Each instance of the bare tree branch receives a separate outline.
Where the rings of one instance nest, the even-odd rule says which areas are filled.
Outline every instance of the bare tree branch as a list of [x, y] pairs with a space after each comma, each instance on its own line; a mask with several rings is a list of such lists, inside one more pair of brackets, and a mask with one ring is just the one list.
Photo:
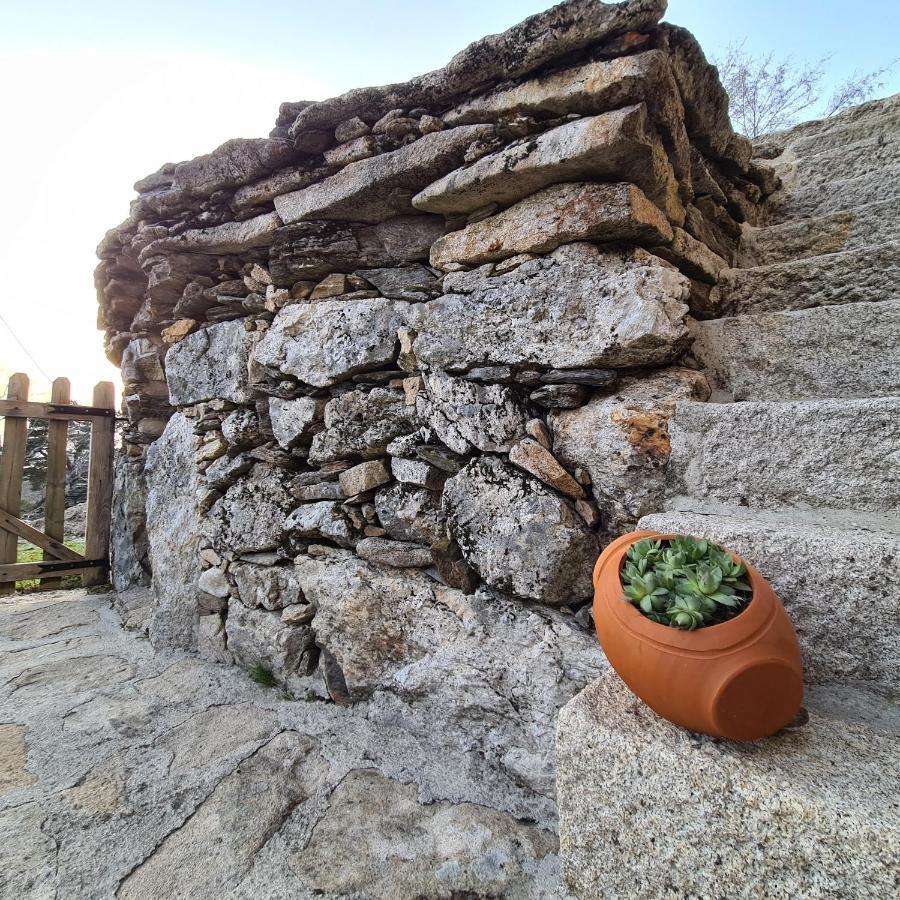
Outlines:
[[826, 107], [825, 116], [830, 117], [844, 111], [852, 106], [857, 105], [873, 98], [877, 91], [884, 87], [885, 81], [884, 77], [896, 66], [898, 59], [879, 69], [867, 74], [858, 69], [845, 81], [838, 85], [832, 94]]

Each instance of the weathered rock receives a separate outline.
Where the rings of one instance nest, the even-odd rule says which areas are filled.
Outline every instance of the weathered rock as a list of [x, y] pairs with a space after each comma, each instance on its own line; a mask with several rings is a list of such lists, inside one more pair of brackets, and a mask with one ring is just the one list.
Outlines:
[[236, 456], [221, 456], [208, 466], [203, 475], [203, 479], [210, 488], [221, 490], [227, 489], [240, 476], [249, 471], [254, 462], [248, 454], [242, 453]]
[[149, 553], [145, 506], [147, 490], [143, 467], [130, 460], [123, 454], [117, 454], [115, 461], [113, 493], [112, 520], [110, 532], [110, 579], [116, 592], [123, 592], [133, 587], [144, 587], [150, 584]]
[[280, 610], [287, 606], [304, 605], [304, 599], [291, 565], [264, 566], [242, 562], [236, 562], [229, 569], [235, 581], [238, 599], [248, 608], [263, 608], [269, 610]]
[[383, 460], [371, 460], [356, 465], [340, 473], [339, 478], [339, 484], [346, 497], [350, 497], [380, 487], [391, 480], [391, 473]]
[[289, 448], [310, 437], [316, 424], [322, 419], [325, 406], [325, 400], [308, 397], [287, 400], [274, 397], [269, 397], [269, 415], [274, 436], [281, 447]]
[[284, 529], [304, 538], [323, 538], [334, 542], [341, 546], [350, 547], [354, 545], [358, 537], [353, 524], [339, 502], [333, 501], [322, 501], [297, 507], [284, 521]]
[[369, 562], [402, 568], [412, 567], [427, 568], [433, 564], [431, 552], [429, 548], [407, 542], [392, 540], [378, 537], [368, 537], [356, 544], [355, 549], [356, 555]]
[[[854, 684], [809, 689], [804, 700], [807, 718], [764, 741], [742, 744], [707, 739], [669, 724], [636, 699], [613, 672], [589, 686], [563, 709], [559, 719], [557, 749], [561, 855], [568, 888], [578, 897], [747, 896], [762, 887], [772, 896], [799, 896], [805, 893], [890, 896], [893, 889], [899, 815], [889, 799], [898, 776], [896, 744], [900, 721], [896, 704], [881, 693]], [[753, 851], [723, 852], [723, 846], [739, 846], [752, 834]], [[653, 854], [646, 854], [643, 836], [650, 833], [668, 836], [654, 841]], [[831, 762], [852, 754], [856, 764], [843, 772]], [[681, 849], [692, 840], [698, 844], [689, 861]], [[703, 834], [716, 834], [716, 840], [697, 840], [698, 821]], [[688, 820], [685, 808], [697, 809], [699, 820]]]
[[583, 599], [591, 594], [591, 572], [599, 550], [597, 540], [570, 506], [540, 483], [524, 476], [497, 457], [486, 456], [472, 462], [446, 484], [442, 500], [450, 531], [460, 546], [467, 561], [490, 586], [511, 594], [553, 605], [561, 605]]
[[704, 369], [714, 386], [726, 392], [733, 400], [786, 400], [892, 396], [900, 395], [900, 366], [893, 350], [900, 345], [900, 301], [882, 301], [877, 303], [859, 303], [718, 319], [692, 323], [694, 338], [691, 352]]
[[228, 648], [237, 663], [246, 668], [261, 666], [269, 670], [277, 681], [284, 683], [292, 676], [305, 675], [314, 643], [311, 629], [307, 626], [294, 626], [283, 623], [278, 613], [260, 609], [250, 609], [241, 604], [232, 604], [225, 624]]
[[212, 662], [228, 665], [233, 664], [233, 657], [227, 648], [227, 637], [222, 616], [217, 614], [201, 615], [198, 621], [198, 635], [197, 650], [200, 658]]
[[[392, 900], [399, 897], [508, 897], [537, 898], [545, 895], [542, 883], [548, 881], [558, 843], [552, 832], [521, 823], [508, 814], [482, 806], [444, 802], [422, 804], [414, 787], [386, 777], [375, 771], [358, 769], [348, 774], [332, 794], [327, 812], [320, 820], [307, 847], [294, 863], [297, 873], [318, 892], [335, 896], [364, 895], [375, 900]], [[384, 865], [384, 847], [401, 847], [407, 863], [401, 867]], [[335, 866], [333, 861], [347, 854], [354, 860], [353, 866]], [[360, 806], [378, 811], [362, 820], [359, 815]]]
[[573, 499], [581, 499], [584, 495], [583, 488], [559, 463], [550, 451], [531, 438], [524, 438], [510, 448], [509, 458], [512, 463], [561, 493]]
[[554, 59], [627, 32], [647, 30], [653, 27], [663, 15], [666, 6], [659, 0], [640, 0], [623, 4], [597, 4], [591, 0], [574, 0], [533, 16], [505, 31], [476, 41], [455, 56], [446, 66], [402, 84], [356, 90], [320, 103], [313, 104], [300, 111], [291, 129], [292, 133], [314, 127], [332, 127], [352, 116], [359, 116], [373, 122], [392, 109], [444, 104], [488, 83], [514, 79], [543, 67]]
[[535, 403], [547, 409], [572, 409], [577, 408], [585, 404], [589, 398], [590, 393], [586, 387], [578, 384], [551, 384], [542, 387], [530, 393], [529, 398]]
[[121, 366], [122, 381], [127, 385], [165, 381], [165, 374], [161, 360], [161, 350], [157, 347], [147, 338], [139, 338], [129, 342], [122, 353]]
[[669, 423], [678, 401], [689, 399], [706, 399], [710, 391], [701, 373], [685, 369], [668, 369], [648, 377], [624, 379], [615, 393], [595, 399], [576, 410], [550, 413], [547, 421], [553, 435], [554, 454], [567, 468], [583, 467], [590, 475], [593, 493], [602, 513], [605, 529], [612, 532], [631, 530], [641, 516], [661, 508], [665, 492], [665, 476], [671, 450]]
[[424, 377], [426, 392], [417, 397], [417, 411], [419, 416], [450, 449], [458, 453], [469, 453], [473, 448], [485, 451], [506, 452], [517, 438], [522, 436], [528, 416], [520, 405], [520, 398], [512, 388], [500, 385], [484, 385], [463, 379], [452, 378], [439, 371], [426, 373]]
[[495, 131], [491, 126], [465, 126], [460, 128], [428, 134], [406, 147], [347, 165], [337, 174], [301, 190], [275, 197], [276, 212], [287, 225], [305, 219], [335, 219], [359, 222], [378, 222], [398, 214], [412, 212], [410, 200], [415, 193], [444, 173], [461, 164], [467, 149], [473, 142], [489, 139]]
[[257, 442], [260, 438], [260, 426], [259, 419], [255, 411], [248, 409], [237, 409], [228, 414], [223, 420], [221, 426], [222, 436], [231, 447], [243, 447]]
[[448, 473], [422, 460], [391, 457], [391, 473], [397, 481], [438, 491], [442, 489], [444, 483], [448, 477]]
[[248, 364], [251, 350], [258, 340], [256, 333], [246, 331], [241, 321], [231, 321], [213, 325], [192, 334], [170, 348], [165, 357], [166, 380], [169, 388], [169, 398], [172, 405], [181, 406], [217, 399], [228, 400], [235, 403], [246, 403], [252, 398], [248, 382]]
[[199, 589], [215, 597], [222, 598], [228, 597], [230, 593], [230, 586], [225, 575], [224, 571], [215, 567], [203, 570], [198, 579], [197, 585]]
[[325, 163], [329, 166], [339, 168], [354, 162], [371, 157], [378, 152], [378, 142], [370, 135], [364, 135], [325, 151], [324, 156]]
[[652, 252], [675, 265], [688, 276], [713, 285], [717, 282], [720, 273], [729, 267], [729, 262], [683, 229], [675, 227], [670, 243], [652, 248]]
[[563, 244], [579, 241], [613, 242], [630, 241], [648, 246], [672, 240], [673, 232], [662, 213], [646, 197], [640, 189], [630, 184], [567, 183], [554, 185], [537, 192], [500, 213], [469, 225], [465, 229], [445, 235], [431, 247], [430, 264], [442, 268], [454, 262], [472, 265], [494, 262], [524, 253], [548, 253]]
[[372, 225], [354, 225], [341, 222], [319, 221], [300, 222], [277, 230], [270, 252], [270, 268], [276, 285], [289, 286], [299, 279], [318, 280], [332, 272], [352, 272], [357, 269], [391, 266], [428, 259], [431, 244], [445, 232], [443, 216], [413, 215], [394, 218]]
[[355, 374], [382, 366], [393, 361], [396, 352], [397, 330], [405, 321], [408, 303], [377, 298], [354, 301], [327, 300], [312, 304], [295, 304], [285, 308], [277, 314], [272, 326], [254, 349], [253, 360], [255, 364], [274, 368], [317, 387], [324, 387], [346, 379]]
[[389, 536], [397, 540], [413, 542], [430, 545], [446, 536], [446, 519], [442, 510], [440, 496], [429, 490], [418, 488], [403, 484], [394, 484], [378, 492], [375, 498], [375, 504], [379, 520]]
[[568, 370], [555, 370], [541, 374], [540, 381], [545, 384], [567, 384], [584, 385], [593, 387], [612, 388], [618, 380], [619, 375], [615, 370], [601, 369], [570, 369]]
[[393, 299], [400, 299], [418, 301], [436, 293], [438, 281], [434, 273], [423, 265], [358, 270], [357, 274], [373, 285], [383, 296]]
[[208, 514], [209, 532], [214, 548], [220, 551], [229, 550], [238, 553], [265, 551], [275, 547], [282, 541], [284, 516], [295, 503], [283, 481], [283, 476], [278, 469], [260, 463], [255, 466], [249, 476], [237, 482], [213, 505]]
[[549, 185], [593, 178], [632, 182], [640, 187], [674, 224], [683, 224], [685, 212], [678, 195], [678, 185], [666, 153], [648, 120], [646, 105], [639, 104], [595, 116], [578, 119], [484, 157], [467, 167], [454, 171], [431, 184], [413, 198], [413, 206], [422, 211], [447, 214], [468, 213], [492, 204], [509, 205]]
[[559, 248], [547, 258], [533, 260], [502, 276], [490, 277], [484, 269], [445, 278], [445, 296], [414, 308], [418, 314], [413, 349], [421, 365], [458, 372], [481, 366], [534, 364], [554, 369], [659, 365], [673, 359], [685, 346], [688, 333], [684, 320], [690, 283], [685, 278], [662, 261], [641, 251], [603, 252], [588, 244], [574, 244]]
[[160, 239], [151, 243], [143, 252], [149, 254], [166, 252], [201, 253], [213, 255], [240, 254], [258, 248], [270, 246], [274, 239], [274, 233], [282, 224], [278, 214], [273, 212], [242, 221], [229, 222], [208, 228], [186, 230], [174, 236]]
[[344, 499], [347, 495], [338, 480], [317, 482], [307, 485], [292, 485], [292, 494], [298, 500], [304, 502], [320, 500], [329, 500]]
[[193, 431], [190, 421], [182, 414], [176, 412], [169, 421], [163, 434], [147, 451], [145, 473], [148, 492], [146, 502], [146, 522], [149, 560], [152, 571], [152, 584], [156, 600], [150, 627], [150, 638], [155, 646], [163, 648], [195, 648], [197, 640], [197, 623], [196, 592], [200, 569], [197, 551], [202, 532], [202, 521], [193, 499], [201, 483], [193, 462]]
[[371, 130], [368, 124], [357, 116], [354, 116], [343, 121], [338, 124], [335, 129], [335, 138], [340, 144], [363, 136], [368, 134]]
[[397, 437], [412, 433], [419, 425], [415, 409], [407, 405], [402, 391], [376, 387], [369, 391], [360, 390], [350, 391], [328, 401], [324, 413], [325, 429], [314, 436], [308, 460], [315, 464], [356, 457], [373, 458], [384, 456], [388, 444]]
[[900, 398], [716, 404], [681, 402], [671, 424], [672, 454], [668, 475], [670, 497], [691, 497], [704, 503], [767, 509], [815, 509], [896, 515], [900, 509], [900, 477], [894, 456], [900, 437]]

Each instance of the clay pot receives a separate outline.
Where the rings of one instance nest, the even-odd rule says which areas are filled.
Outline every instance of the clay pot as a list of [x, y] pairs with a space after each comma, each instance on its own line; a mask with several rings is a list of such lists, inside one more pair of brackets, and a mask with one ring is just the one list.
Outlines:
[[780, 601], [766, 580], [744, 560], [753, 594], [750, 602], [740, 614], [725, 622], [687, 632], [650, 621], [625, 599], [620, 574], [628, 548], [642, 538], [667, 539], [675, 536], [645, 531], [627, 534], [608, 545], [595, 564], [593, 615], [599, 641], [612, 666], [632, 691], [660, 715], [674, 723], [691, 730], [734, 740], [751, 741], [771, 735], [791, 721], [799, 710], [804, 696], [800, 652], [794, 629]]

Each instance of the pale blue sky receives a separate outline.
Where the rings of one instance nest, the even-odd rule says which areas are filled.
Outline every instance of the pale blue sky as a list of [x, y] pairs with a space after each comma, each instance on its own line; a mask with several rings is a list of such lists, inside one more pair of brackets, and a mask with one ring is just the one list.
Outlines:
[[[74, 396], [86, 403], [93, 381], [118, 375], [104, 360], [95, 326], [94, 249], [104, 231], [126, 217], [134, 181], [168, 161], [178, 161], [208, 151], [232, 136], [262, 136], [271, 129], [280, 100], [320, 99], [355, 87], [403, 80], [440, 66], [470, 41], [504, 29], [552, 4], [547, 0], [318, 0], [142, 0], [0, 0], [0, 114], [5, 138], [0, 143], [0, 169], [4, 174], [4, 216], [0, 218], [0, 269], [9, 274], [0, 297], [0, 312], [38, 361], [34, 364], [0, 323], [0, 381], [11, 369], [28, 371], [38, 394], [49, 386], [47, 376], [72, 376]], [[667, 18], [692, 30], [712, 58], [732, 41], [746, 40], [746, 49], [812, 60], [831, 54], [827, 70], [829, 86], [855, 71], [876, 69], [900, 54], [900, 0], [794, 0], [671, 0]], [[883, 94], [900, 91], [900, 69], [897, 65]]]

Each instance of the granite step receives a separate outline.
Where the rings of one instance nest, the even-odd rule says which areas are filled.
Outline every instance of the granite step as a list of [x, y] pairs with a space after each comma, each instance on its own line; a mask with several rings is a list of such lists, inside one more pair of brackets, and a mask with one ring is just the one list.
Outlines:
[[711, 297], [711, 306], [723, 314], [735, 314], [779, 311], [837, 304], [886, 301], [900, 299], [900, 241], [890, 241], [873, 247], [850, 250], [744, 269], [728, 269], [720, 272], [720, 280]]
[[891, 301], [816, 307], [811, 309], [738, 316], [695, 322], [690, 325], [694, 339], [691, 352], [720, 399], [763, 401], [900, 396], [900, 299]]
[[777, 735], [756, 743], [737, 744], [697, 735], [665, 722], [633, 695], [611, 671], [587, 687], [562, 709], [557, 726], [557, 791], [560, 814], [560, 849], [567, 886], [581, 900], [608, 898], [702, 897], [706, 898], [895, 897], [897, 888], [897, 860], [900, 856], [900, 752], [900, 707], [890, 693], [860, 684], [835, 683], [808, 688], [804, 714]]
[[900, 527], [873, 517], [846, 517], [840, 524], [826, 522], [824, 515], [776, 514], [727, 507], [714, 513], [674, 510], [642, 517], [637, 528], [690, 534], [716, 541], [742, 555], [767, 578], [783, 602], [795, 626], [803, 657], [805, 680], [811, 684], [843, 679], [895, 686], [900, 678], [900, 594], [895, 573], [900, 562]]
[[671, 453], [666, 476], [668, 497], [761, 510], [828, 510], [885, 516], [900, 520], [900, 397], [815, 400], [776, 402], [709, 403], [680, 401], [669, 424]]
[[739, 249], [739, 266], [743, 268], [757, 267], [833, 253], [860, 250], [888, 242], [900, 240], [900, 204], [895, 200], [884, 200], [845, 210], [791, 221], [767, 227], [745, 229]]
[[803, 184], [788, 188], [780, 197], [773, 197], [768, 223], [774, 224], [800, 218], [821, 215], [855, 208], [879, 201], [900, 198], [900, 164], [880, 170], [849, 178], [837, 179], [827, 183]]

